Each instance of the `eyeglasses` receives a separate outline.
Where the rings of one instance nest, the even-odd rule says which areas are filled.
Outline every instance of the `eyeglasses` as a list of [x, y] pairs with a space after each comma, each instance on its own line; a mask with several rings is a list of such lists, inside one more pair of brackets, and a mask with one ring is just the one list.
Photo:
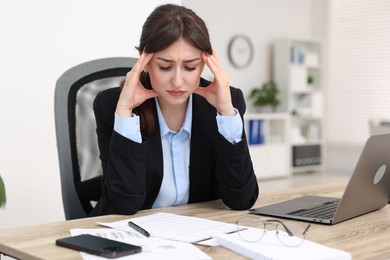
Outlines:
[[259, 241], [263, 238], [267, 231], [267, 227], [271, 225], [275, 226], [275, 233], [277, 238], [282, 245], [289, 247], [297, 247], [301, 245], [304, 241], [310, 225], [305, 225], [299, 222], [289, 221], [283, 221], [272, 219], [262, 221], [259, 218], [247, 216], [248, 217], [243, 217], [236, 221], [237, 227], [237, 231], [241, 239], [247, 242], [255, 243]]

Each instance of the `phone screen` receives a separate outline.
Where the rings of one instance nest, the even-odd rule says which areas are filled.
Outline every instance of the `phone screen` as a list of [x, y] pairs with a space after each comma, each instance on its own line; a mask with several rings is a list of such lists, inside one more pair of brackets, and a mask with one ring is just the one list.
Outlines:
[[57, 245], [96, 255], [101, 256], [108, 258], [115, 258], [137, 253], [142, 252], [142, 247], [125, 243], [120, 242], [113, 240], [96, 236], [90, 235], [84, 234], [86, 235], [81, 235], [63, 238], [55, 240]]

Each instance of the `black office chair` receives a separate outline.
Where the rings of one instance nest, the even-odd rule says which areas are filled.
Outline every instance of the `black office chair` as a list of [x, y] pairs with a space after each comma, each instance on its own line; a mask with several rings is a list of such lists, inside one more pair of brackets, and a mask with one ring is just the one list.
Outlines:
[[99, 152], [96, 133], [96, 124], [93, 109], [93, 102], [96, 95], [101, 91], [105, 89], [119, 86], [126, 74], [134, 65], [137, 59], [120, 57], [116, 58], [107, 58], [90, 61], [73, 67], [64, 73], [56, 82], [55, 95], [55, 119], [57, 142], [61, 181], [62, 197], [65, 216], [66, 220], [86, 217], [93, 208], [93, 204], [98, 200], [101, 194], [101, 180], [102, 170], [101, 163], [99, 159]]

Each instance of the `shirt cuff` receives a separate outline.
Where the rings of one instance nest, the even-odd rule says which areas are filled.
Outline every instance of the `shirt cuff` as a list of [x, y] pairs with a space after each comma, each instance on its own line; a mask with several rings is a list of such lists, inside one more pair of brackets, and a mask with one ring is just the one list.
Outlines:
[[139, 116], [138, 116], [134, 114], [130, 117], [122, 117], [118, 115], [115, 112], [114, 129], [115, 131], [121, 135], [133, 141], [138, 143], [142, 143], [142, 138], [140, 130], [140, 123]]
[[227, 140], [231, 143], [234, 144], [239, 142], [242, 140], [243, 124], [239, 112], [236, 108], [234, 108], [235, 112], [235, 116], [223, 116], [218, 113], [216, 117], [218, 129], [219, 133]]

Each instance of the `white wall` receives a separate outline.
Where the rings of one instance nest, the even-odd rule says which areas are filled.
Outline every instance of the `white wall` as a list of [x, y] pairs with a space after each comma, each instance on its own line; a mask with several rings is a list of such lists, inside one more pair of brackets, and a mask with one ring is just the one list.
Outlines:
[[[348, 172], [351, 173], [368, 137], [372, 134], [369, 123], [371, 119], [384, 120], [390, 120], [390, 76], [389, 72], [390, 64], [390, 1], [386, 0], [372, 1], [351, 1], [329, 0], [329, 39], [328, 94], [326, 99], [327, 115], [326, 127], [327, 137], [327, 144], [329, 156], [329, 166], [336, 168], [349, 168]], [[349, 155], [350, 161], [346, 160], [345, 155]]]
[[[134, 48], [138, 43], [142, 25], [149, 14], [155, 6], [168, 1], [156, 0], [141, 1], [117, 0], [113, 1], [103, 0], [72, 0], [62, 1], [40, 0], [31, 1], [25, 0], [0, 0], [0, 76], [1, 80], [0, 111], [1, 126], [0, 131], [0, 173], [5, 182], [7, 194], [6, 209], [0, 209], [0, 227], [8, 227], [55, 221], [64, 219], [60, 188], [60, 183], [54, 120], [54, 89], [57, 78], [65, 71], [75, 65], [93, 59], [117, 56], [133, 56], [137, 54]], [[181, 3], [177, 0], [169, 2]]]
[[[317, 38], [321, 39], [325, 38], [326, 9], [326, 0], [242, 0], [238, 1], [228, 0], [214, 0], [210, 1], [202, 0], [183, 0], [182, 3], [197, 12], [205, 21], [209, 29], [212, 43], [224, 68], [229, 73], [231, 85], [241, 88], [246, 96], [252, 87], [261, 85], [265, 81], [270, 80], [272, 76], [272, 46], [276, 39], [285, 37], [300, 38]], [[229, 39], [236, 34], [245, 34], [252, 40], [255, 50], [255, 55], [253, 61], [249, 67], [243, 70], [236, 69], [229, 64], [227, 54], [227, 50]]]
[[[1, 126], [0, 131], [0, 173], [6, 184], [8, 201], [5, 209], [0, 209], [0, 228], [50, 222], [64, 219], [61, 196], [54, 121], [54, 89], [56, 80], [65, 70], [79, 63], [98, 58], [118, 56], [137, 56], [133, 46], [137, 45], [143, 21], [155, 6], [166, 1], [152, 0], [135, 2], [127, 0], [82, 0], [53, 1], [47, 0], [0, 0], [0, 76], [1, 80], [0, 111]], [[226, 71], [230, 74], [231, 84], [241, 88], [247, 93], [250, 88], [271, 78], [271, 43], [279, 37], [290, 37], [301, 38], [322, 37], [324, 0], [243, 0], [239, 1], [225, 0], [177, 0], [172, 2], [181, 3], [192, 8], [206, 21], [209, 27], [213, 44]], [[229, 38], [235, 33], [244, 33], [251, 37], [255, 45], [255, 57], [249, 69], [238, 71], [228, 64], [226, 51]]]

